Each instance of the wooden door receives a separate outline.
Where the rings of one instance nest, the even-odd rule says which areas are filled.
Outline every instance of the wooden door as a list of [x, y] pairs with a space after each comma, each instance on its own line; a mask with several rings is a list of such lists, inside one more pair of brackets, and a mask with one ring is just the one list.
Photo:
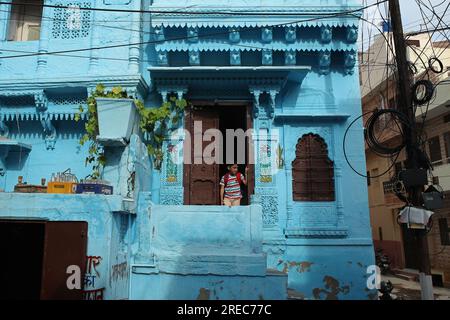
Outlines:
[[70, 275], [66, 273], [68, 267], [72, 265], [80, 266], [81, 272], [81, 284], [83, 284], [86, 264], [87, 242], [87, 236], [88, 226], [86, 222], [46, 222], [45, 227], [44, 253], [42, 274], [41, 299], [46, 300], [50, 299], [67, 300], [83, 300], [83, 291], [75, 289], [70, 291], [67, 287], [67, 280]]
[[[250, 137], [247, 146], [247, 160], [248, 174], [247, 178], [248, 182], [248, 203], [251, 204], [251, 197], [255, 192], [254, 187], [255, 189], [255, 165], [254, 167], [255, 159], [254, 151], [255, 147], [253, 141]], [[246, 104], [246, 130], [253, 128], [253, 104]]]
[[[203, 150], [212, 142], [202, 142], [202, 153], [195, 154], [194, 145], [194, 141], [203, 141], [204, 132], [210, 129], [215, 129], [219, 130], [219, 111], [206, 107], [195, 107], [190, 112], [186, 120], [186, 126], [191, 136], [191, 146], [184, 146], [191, 149], [191, 164], [185, 165], [185, 174], [184, 178], [185, 194], [185, 205], [220, 205], [219, 184], [219, 164], [207, 164], [208, 160], [203, 158]], [[194, 126], [195, 122], [201, 123], [203, 129], [195, 134], [202, 136], [194, 137]]]

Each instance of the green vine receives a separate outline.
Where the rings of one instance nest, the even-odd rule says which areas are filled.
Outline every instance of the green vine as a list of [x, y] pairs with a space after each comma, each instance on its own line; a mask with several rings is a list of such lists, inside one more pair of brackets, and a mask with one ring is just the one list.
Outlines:
[[[168, 102], [163, 103], [159, 108], [145, 108], [144, 103], [136, 98], [134, 101], [141, 118], [140, 127], [148, 136], [147, 145], [149, 156], [153, 159], [156, 170], [160, 170], [163, 159], [163, 152], [162, 148], [164, 139], [168, 132], [177, 126], [187, 104], [186, 100], [182, 99], [170, 98]], [[85, 160], [85, 166], [92, 165], [92, 172], [91, 177], [98, 180], [101, 176], [101, 169], [106, 165], [106, 157], [103, 149], [97, 140], [99, 130], [96, 98], [130, 99], [134, 99], [128, 96], [127, 92], [120, 87], [114, 87], [111, 91], [106, 91], [104, 85], [99, 84], [91, 96], [87, 99], [87, 110], [82, 106], [79, 107], [79, 111], [75, 116], [75, 121], [80, 121], [82, 114], [86, 112], [87, 120], [85, 124], [85, 133], [80, 139], [79, 143], [82, 147], [89, 142], [88, 155]]]
[[141, 118], [140, 126], [143, 132], [149, 133], [149, 140], [147, 143], [147, 147], [149, 155], [153, 160], [154, 162], [155, 169], [160, 170], [163, 159], [163, 150], [162, 150], [164, 139], [171, 130], [177, 128], [184, 111], [187, 105], [187, 101], [183, 99], [176, 99], [175, 97], [171, 97], [168, 101], [164, 103], [158, 108], [145, 108], [142, 102], [137, 102], [136, 105], [139, 111]]

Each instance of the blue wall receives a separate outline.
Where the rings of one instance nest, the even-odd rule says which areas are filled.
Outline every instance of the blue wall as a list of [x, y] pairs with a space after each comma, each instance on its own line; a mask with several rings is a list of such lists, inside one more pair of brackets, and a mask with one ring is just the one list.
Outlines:
[[[247, 1], [245, 11], [261, 11], [261, 15], [225, 17], [212, 14], [196, 16], [93, 11], [81, 18], [81, 30], [70, 30], [60, 22], [63, 9], [45, 8], [40, 40], [27, 42], [6, 41], [9, 5], [1, 4], [0, 43], [1, 60], [0, 65], [0, 121], [9, 128], [8, 139], [31, 145], [31, 150], [7, 153], [5, 175], [0, 177], [0, 189], [11, 193], [19, 175], [32, 185], [70, 167], [80, 179], [91, 173], [84, 165], [87, 149], [78, 145], [85, 119], [75, 122], [74, 115], [99, 82], [110, 88], [120, 85], [132, 96], [144, 100], [147, 107], [158, 106], [171, 95], [190, 100], [244, 100], [253, 104], [254, 128], [269, 131], [269, 141], [257, 134], [255, 150], [257, 161], [262, 160], [261, 147], [270, 148], [273, 161], [264, 167], [258, 161], [255, 169], [256, 193], [249, 208], [242, 208], [237, 217], [258, 209], [261, 217], [252, 227], [260, 227], [258, 268], [271, 271], [255, 275], [240, 271], [234, 274], [199, 272], [194, 265], [191, 270], [164, 271], [164, 253], [152, 244], [150, 231], [156, 222], [150, 218], [152, 212], [165, 216], [174, 207], [186, 216], [178, 222], [168, 218], [171, 224], [166, 235], [169, 241], [175, 239], [174, 234], [202, 226], [206, 243], [203, 251], [213, 250], [207, 244], [217, 244], [216, 239], [229, 239], [230, 229], [211, 229], [207, 215], [220, 208], [195, 208], [199, 215], [192, 214], [192, 208], [183, 206], [183, 165], [177, 165], [176, 177], [168, 180], [167, 161], [161, 171], [154, 170], [139, 137], [135, 135], [128, 147], [105, 149], [109, 159], [103, 176], [115, 186], [115, 196], [108, 199], [104, 197], [0, 194], [1, 215], [20, 217], [44, 217], [54, 220], [83, 220], [89, 223], [89, 254], [107, 257], [101, 265], [110, 278], [102, 279], [107, 298], [197, 298], [209, 292], [209, 298], [285, 298], [281, 288], [288, 287], [307, 299], [370, 299], [374, 294], [366, 289], [367, 267], [374, 264], [368, 208], [366, 181], [353, 173], [344, 159], [342, 143], [346, 127], [361, 114], [355, 31], [357, 35], [359, 1], [324, 0], [312, 7], [310, 1]], [[307, 133], [319, 134], [327, 144], [330, 159], [334, 162], [336, 201], [323, 203], [294, 202], [292, 195], [292, 165], [298, 140]], [[164, 10], [163, 6], [186, 7], [198, 5], [204, 10], [216, 11], [203, 1], [192, 0], [180, 1], [97, 0], [90, 3], [92, 7], [100, 8]], [[358, 171], [365, 172], [364, 147], [362, 123], [358, 122], [349, 133], [347, 148], [349, 159]], [[183, 156], [184, 136], [172, 137], [163, 143], [167, 156], [170, 145], [176, 145], [179, 156]], [[100, 46], [117, 46], [109, 49], [81, 51], [64, 54], [44, 54], [64, 50], [89, 48]], [[241, 1], [229, 0], [219, 4], [228, 10], [242, 11]], [[353, 10], [357, 15], [341, 15], [323, 18], [323, 12]], [[168, 285], [185, 278], [183, 291], [171, 292]], [[136, 213], [136, 220], [123, 218], [114, 210]], [[278, 146], [282, 148], [283, 167], [278, 168], [276, 155]], [[218, 293], [215, 283], [225, 276], [224, 293]], [[118, 279], [117, 275], [126, 261], [128, 277]], [[130, 191], [129, 178], [134, 169], [136, 173], [136, 186]], [[285, 16], [272, 15], [278, 5], [284, 5]], [[23, 55], [39, 51], [41, 55], [7, 58], [12, 55]], [[228, 257], [237, 256], [242, 248], [238, 246]], [[309, 16], [300, 15], [306, 7], [312, 10]], [[46, 0], [48, 4], [75, 2]], [[123, 230], [127, 230], [128, 243], [123, 237]], [[182, 253], [178, 259], [188, 259]]]
[[128, 282], [129, 266], [129, 231], [134, 219], [130, 214], [122, 213], [122, 198], [118, 196], [100, 196], [80, 195], [76, 196], [66, 195], [18, 194], [0, 193], [0, 205], [3, 217], [13, 217], [17, 219], [43, 219], [51, 221], [83, 221], [88, 223], [88, 238], [87, 259], [99, 264], [87, 271], [89, 276], [95, 276], [94, 285], [85, 286], [84, 290], [96, 290], [103, 289], [103, 299], [127, 299], [129, 292]]

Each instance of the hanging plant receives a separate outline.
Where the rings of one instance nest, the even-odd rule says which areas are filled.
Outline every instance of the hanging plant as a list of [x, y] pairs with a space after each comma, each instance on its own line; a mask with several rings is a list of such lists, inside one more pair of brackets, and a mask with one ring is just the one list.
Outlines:
[[85, 124], [85, 134], [80, 138], [79, 144], [82, 146], [89, 142], [88, 155], [85, 160], [85, 166], [92, 165], [91, 179], [99, 179], [101, 175], [101, 169], [105, 166], [106, 162], [105, 154], [103, 149], [96, 139], [99, 132], [96, 98], [102, 97], [107, 98], [127, 98], [126, 92], [119, 87], [114, 88], [110, 91], [105, 91], [105, 87], [100, 83], [96, 88], [92, 95], [89, 96], [87, 100], [87, 110], [82, 106], [79, 107], [79, 112], [74, 119], [79, 122], [82, 113], [86, 112], [87, 120]]
[[[152, 159], [157, 170], [161, 168], [163, 157], [163, 153], [162, 149], [164, 138], [171, 130], [177, 126], [187, 104], [186, 100], [182, 99], [171, 98], [170, 100], [158, 108], [145, 108], [144, 103], [136, 99], [134, 101], [141, 118], [140, 126], [143, 132], [147, 134], [148, 141], [146, 142], [149, 154]], [[83, 146], [89, 143], [88, 154], [85, 161], [85, 166], [92, 165], [92, 172], [91, 177], [98, 180], [101, 176], [101, 171], [106, 163], [106, 159], [104, 151], [101, 145], [97, 140], [99, 129], [96, 98], [128, 99], [132, 99], [124, 89], [120, 87], [114, 87], [111, 91], [106, 91], [104, 85], [99, 84], [91, 96], [87, 99], [87, 110], [82, 106], [79, 107], [79, 111], [75, 116], [76, 121], [81, 120], [81, 114], [86, 113], [87, 120], [85, 124], [85, 133], [80, 139], [79, 144]]]
[[177, 128], [188, 102], [183, 99], [176, 99], [175, 97], [171, 97], [168, 101], [164, 103], [158, 108], [145, 108], [142, 103], [136, 103], [141, 117], [141, 121], [140, 126], [143, 132], [148, 133], [147, 147], [149, 155], [153, 160], [155, 168], [160, 171], [164, 154], [162, 148], [165, 137], [173, 130]]

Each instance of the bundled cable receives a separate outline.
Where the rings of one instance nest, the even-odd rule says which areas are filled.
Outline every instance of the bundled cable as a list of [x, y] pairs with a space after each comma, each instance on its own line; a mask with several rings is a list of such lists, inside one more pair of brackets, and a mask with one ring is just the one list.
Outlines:
[[[412, 90], [412, 96], [413, 102], [417, 105], [424, 105], [431, 101], [433, 97], [435, 89], [434, 85], [433, 84], [430, 80], [419, 80], [413, 85]], [[424, 92], [420, 93], [423, 88]]]
[[[394, 109], [384, 109], [374, 112], [373, 114], [368, 120], [366, 124], [366, 130], [365, 132], [367, 145], [376, 153], [383, 156], [392, 156], [401, 152], [406, 145], [407, 141], [406, 136], [403, 131], [404, 126], [410, 127], [409, 119], [401, 112]], [[379, 133], [387, 129], [391, 124], [399, 129], [396, 133], [400, 133], [400, 141], [394, 144], [390, 141], [383, 141], [376, 135]], [[380, 124], [385, 124], [383, 129], [380, 130]], [[389, 121], [385, 120], [389, 118]]]
[[[428, 63], [429, 65], [430, 70], [435, 73], [438, 74], [442, 73], [444, 70], [444, 66], [442, 62], [439, 58], [435, 57], [431, 58], [430, 58]], [[436, 62], [438, 67], [435, 66]]]

